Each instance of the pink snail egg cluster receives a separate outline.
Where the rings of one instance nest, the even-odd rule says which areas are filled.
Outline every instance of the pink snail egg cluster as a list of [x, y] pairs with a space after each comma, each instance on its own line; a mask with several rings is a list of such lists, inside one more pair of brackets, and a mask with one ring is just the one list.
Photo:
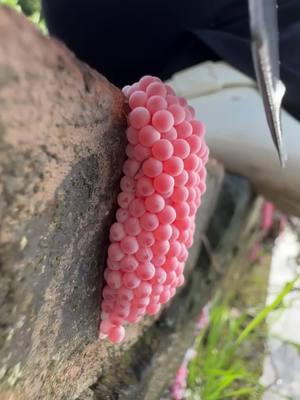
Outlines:
[[205, 165], [208, 159], [209, 151], [204, 139], [204, 125], [195, 119], [195, 111], [184, 98], [176, 96], [175, 92], [158, 78], [146, 75], [139, 82], [122, 89], [129, 106], [126, 153], [128, 157], [123, 166], [124, 175], [121, 180], [116, 221], [110, 228], [110, 245], [108, 251], [107, 267], [104, 274], [105, 282], [101, 307], [100, 338], [108, 337], [111, 342], [118, 343], [124, 339], [126, 324], [139, 322], [145, 314], [152, 315], [158, 313], [162, 305], [166, 303], [175, 295], [176, 289], [184, 284], [184, 266], [188, 256], [188, 248], [192, 247], [195, 228], [195, 214], [201, 203], [201, 197], [206, 189], [206, 172]]

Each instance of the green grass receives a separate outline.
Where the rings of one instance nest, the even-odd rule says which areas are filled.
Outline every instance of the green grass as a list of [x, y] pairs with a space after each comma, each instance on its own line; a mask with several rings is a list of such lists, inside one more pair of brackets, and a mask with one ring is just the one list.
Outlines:
[[263, 340], [265, 336], [264, 322], [271, 312], [283, 306], [283, 302], [286, 297], [294, 288], [296, 280], [286, 284], [273, 302], [256, 313], [256, 317], [251, 317], [247, 309], [240, 312], [229, 304], [223, 304], [219, 296], [215, 301], [211, 310], [209, 326], [198, 337], [195, 344], [197, 355], [191, 362], [189, 366], [188, 389], [188, 399], [199, 399], [199, 394], [202, 400], [259, 400], [264, 392], [264, 387], [258, 382], [261, 375], [261, 364], [263, 356]]
[[31, 22], [33, 22], [43, 33], [47, 33], [47, 30], [44, 19], [42, 18], [41, 11], [41, 4], [40, 0], [0, 0], [0, 5], [6, 5], [10, 7], [11, 7], [17, 11], [25, 14]]

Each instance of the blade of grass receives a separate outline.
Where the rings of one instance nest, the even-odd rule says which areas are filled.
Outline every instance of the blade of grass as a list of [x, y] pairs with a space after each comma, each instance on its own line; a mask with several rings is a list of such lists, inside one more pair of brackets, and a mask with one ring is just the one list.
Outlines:
[[292, 291], [295, 285], [299, 278], [299, 276], [292, 281], [287, 283], [282, 290], [271, 304], [267, 306], [260, 312], [258, 314], [246, 327], [241, 333], [238, 338], [237, 337], [236, 344], [237, 346], [241, 344], [258, 325], [264, 320], [265, 320], [268, 315], [279, 306], [287, 295], [288, 294]]

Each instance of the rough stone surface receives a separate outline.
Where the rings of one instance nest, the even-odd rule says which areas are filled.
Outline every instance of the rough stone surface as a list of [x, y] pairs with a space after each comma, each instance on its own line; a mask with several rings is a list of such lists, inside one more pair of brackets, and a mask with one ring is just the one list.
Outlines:
[[208, 189], [198, 216], [195, 243], [190, 252], [187, 268], [187, 283], [172, 303], [157, 318], [146, 318], [140, 325], [130, 327], [123, 345], [117, 346], [97, 340], [99, 317], [99, 301], [106, 255], [108, 231], [114, 215], [125, 146], [125, 122], [122, 94], [104, 78], [77, 60], [63, 45], [42, 35], [21, 16], [4, 7], [0, 7], [0, 222], [1, 226], [0, 249], [0, 399], [25, 400], [157, 399], [168, 384], [193, 336], [193, 326], [200, 309], [209, 299], [217, 278], [225, 269], [215, 270], [201, 243], [206, 235], [222, 259], [228, 257], [236, 246], [241, 225], [251, 201], [251, 189], [242, 179], [227, 176], [222, 187], [224, 175], [222, 168], [212, 160], [209, 164]]
[[[0, 370], [3, 391], [26, 392], [25, 399], [53, 398], [51, 391], [57, 392], [60, 399], [66, 385], [76, 392], [72, 381], [80, 379], [84, 382], [90, 380], [81, 369], [92, 361], [93, 346], [99, 347], [98, 352], [107, 353], [96, 341], [102, 275], [107, 243], [107, 232], [113, 217], [124, 155], [125, 138], [124, 133], [125, 123], [122, 94], [104, 78], [79, 61], [61, 44], [42, 35], [21, 16], [6, 8], [0, 7], [0, 185], [0, 211], [1, 231], [0, 254]], [[82, 363], [76, 363], [76, 351], [82, 358]]]

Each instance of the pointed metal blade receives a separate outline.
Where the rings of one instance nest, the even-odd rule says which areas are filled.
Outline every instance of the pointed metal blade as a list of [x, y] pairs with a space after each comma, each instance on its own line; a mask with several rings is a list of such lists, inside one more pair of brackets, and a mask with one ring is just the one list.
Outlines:
[[285, 86], [280, 80], [279, 57], [279, 50], [278, 46], [279, 42], [278, 32], [277, 9], [277, 5], [276, 0], [248, 0], [250, 20], [250, 27], [252, 39], [252, 52], [257, 80], [260, 92], [262, 96], [265, 112], [269, 128], [280, 160], [281, 166], [285, 166], [286, 157], [283, 145], [283, 139], [281, 121], [281, 107], [282, 101], [285, 91]]

